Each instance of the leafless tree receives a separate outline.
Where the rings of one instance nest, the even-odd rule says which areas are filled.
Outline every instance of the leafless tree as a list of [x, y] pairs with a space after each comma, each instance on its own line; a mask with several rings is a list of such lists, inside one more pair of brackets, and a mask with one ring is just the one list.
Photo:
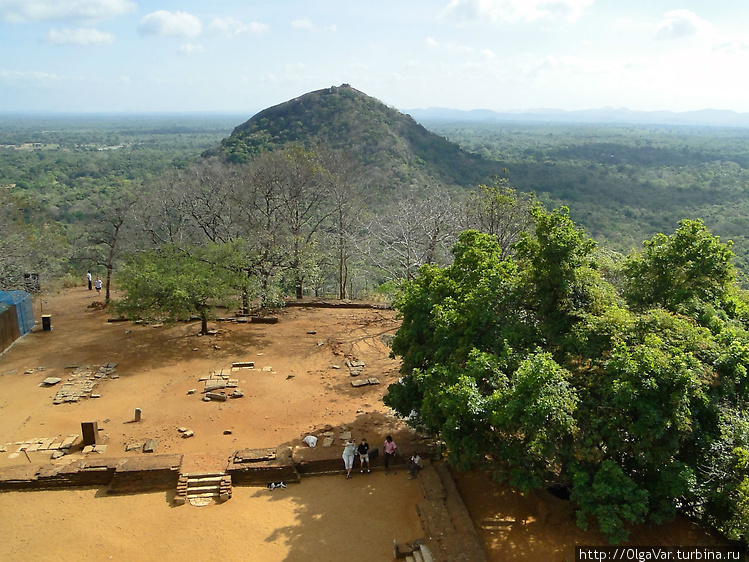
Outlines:
[[227, 242], [241, 235], [243, 226], [238, 220], [238, 211], [236, 207], [237, 194], [246, 190], [246, 168], [241, 166], [233, 166], [217, 158], [197, 162], [178, 175], [183, 187], [182, 196], [182, 207], [207, 239], [212, 242]]
[[13, 193], [11, 189], [4, 188], [0, 190], [0, 290], [24, 289], [24, 273], [45, 273], [54, 275], [57, 262], [67, 256], [67, 249], [59, 232], [41, 216], [37, 216], [23, 198]]
[[369, 257], [379, 268], [387, 272], [392, 280], [411, 279], [423, 264], [445, 264], [449, 262], [449, 249], [455, 241], [458, 230], [458, 207], [452, 194], [441, 186], [427, 188], [412, 188], [402, 195], [383, 213], [371, 219], [368, 225], [368, 230], [375, 245], [369, 249]]
[[133, 243], [133, 237], [129, 235], [129, 230], [132, 226], [133, 217], [132, 210], [137, 200], [135, 195], [129, 190], [123, 187], [115, 196], [106, 199], [100, 198], [94, 199], [95, 213], [85, 234], [85, 245], [79, 258], [104, 267], [106, 271], [105, 290], [105, 302], [109, 302], [111, 297], [111, 286], [112, 274], [121, 251], [126, 243]]
[[184, 196], [185, 187], [181, 175], [176, 171], [162, 175], [147, 187], [134, 210], [135, 224], [138, 229], [147, 239], [150, 245], [157, 248], [167, 244], [179, 246], [196, 241], [198, 234], [188, 211], [185, 207]]
[[530, 213], [530, 209], [538, 204], [534, 194], [520, 194], [510, 187], [506, 179], [496, 179], [492, 186], [481, 185], [466, 198], [461, 222], [462, 230], [475, 229], [493, 236], [497, 239], [502, 251], [502, 258], [508, 257], [512, 252], [513, 245], [519, 240], [520, 233], [528, 230], [533, 224], [533, 219]]
[[364, 174], [360, 164], [350, 156], [340, 152], [323, 153], [323, 162], [327, 170], [329, 202], [332, 208], [327, 232], [330, 243], [329, 248], [335, 263], [339, 299], [347, 299], [347, 285], [349, 281], [349, 268], [351, 259], [356, 249], [356, 238], [360, 229], [362, 212], [366, 203], [362, 186]]

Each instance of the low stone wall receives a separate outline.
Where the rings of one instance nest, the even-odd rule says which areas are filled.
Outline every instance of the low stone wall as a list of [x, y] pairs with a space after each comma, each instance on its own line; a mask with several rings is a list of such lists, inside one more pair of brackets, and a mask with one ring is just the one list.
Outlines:
[[248, 449], [237, 451], [231, 456], [226, 472], [231, 475], [232, 485], [241, 486], [264, 486], [273, 482], [296, 482], [300, 481], [300, 475], [293, 461], [291, 449], [285, 446], [274, 449]]
[[[344, 467], [342, 456], [342, 447], [313, 447], [299, 446], [294, 448], [292, 453], [293, 461], [299, 473], [308, 475], [315, 474], [344, 472]], [[404, 470], [411, 454], [416, 453], [425, 459], [437, 460], [441, 453], [440, 447], [436, 442], [429, 440], [424, 440], [414, 445], [407, 453], [398, 454], [390, 462], [390, 466], [395, 470]], [[384, 469], [384, 454], [380, 446], [377, 456], [370, 459], [370, 465], [372, 469]], [[354, 468], [359, 470], [360, 462], [357, 455], [354, 462]]]
[[176, 490], [183, 455], [145, 455], [147, 456], [129, 457], [121, 460], [117, 465], [107, 490], [109, 494], [135, 493], [147, 491]]
[[360, 302], [356, 302], [348, 300], [339, 301], [319, 300], [288, 300], [284, 303], [286, 308], [298, 308], [302, 307], [311, 308], [328, 308], [351, 309], [370, 309], [389, 310], [393, 308], [390, 305], [384, 304]]
[[[64, 464], [60, 462], [39, 467], [25, 466], [11, 467], [0, 469], [0, 491], [104, 486], [108, 486], [108, 493], [135, 493], [144, 491], [175, 490], [183, 459], [182, 455], [157, 455], [147, 454], [129, 457], [99, 457], [92, 453], [84, 459], [77, 460]], [[228, 460], [226, 471], [232, 478], [232, 484], [238, 486], [265, 486], [272, 482], [298, 482], [302, 475], [344, 472], [340, 447], [294, 447], [282, 446], [274, 449], [247, 449], [235, 451]], [[424, 441], [411, 451], [420, 454], [423, 459], [436, 459], [439, 455], [439, 447], [431, 441]], [[394, 470], [405, 469], [409, 456], [402, 454], [391, 460], [391, 466]], [[370, 462], [372, 470], [385, 468], [382, 452]], [[354, 467], [359, 468], [358, 457]]]
[[96, 460], [84, 460], [64, 465], [46, 465], [40, 468], [22, 467], [10, 467], [0, 471], [0, 490], [14, 490], [47, 489], [102, 486], [109, 485], [116, 470], [115, 459], [105, 460]]

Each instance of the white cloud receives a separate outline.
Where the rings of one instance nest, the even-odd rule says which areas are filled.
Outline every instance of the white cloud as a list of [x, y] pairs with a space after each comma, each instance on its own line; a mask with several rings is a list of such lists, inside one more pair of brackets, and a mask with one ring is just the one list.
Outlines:
[[52, 28], [46, 36], [47, 43], [62, 45], [77, 45], [82, 46], [102, 44], [110, 44], [114, 42], [114, 35], [91, 28], [65, 29], [59, 30]]
[[579, 18], [587, 7], [592, 6], [595, 0], [450, 0], [449, 4], [442, 10], [441, 17], [445, 19], [462, 21], [471, 20], [489, 20], [493, 22], [529, 22], [549, 18], [573, 21]]
[[109, 19], [135, 11], [137, 7], [135, 3], [129, 0], [0, 0], [0, 17], [7, 21], [15, 23], [34, 21], [66, 21], [91, 22]]
[[138, 24], [138, 30], [141, 35], [154, 35], [191, 38], [196, 37], [202, 32], [202, 23], [200, 19], [190, 13], [184, 12], [171, 12], [163, 10], [159, 10], [143, 17]]
[[16, 86], [39, 87], [54, 87], [62, 80], [58, 75], [35, 71], [18, 71], [0, 70], [0, 81]]
[[742, 36], [738, 36], [734, 37], [726, 37], [717, 42], [714, 48], [715, 51], [724, 53], [745, 54], [749, 53], [749, 38]]
[[248, 25], [231, 17], [227, 18], [215, 18], [210, 25], [211, 29], [225, 34], [230, 37], [244, 35], [250, 35], [257, 36], [266, 34], [270, 31], [270, 27], [266, 24], [252, 21]]
[[306, 18], [299, 18], [301, 19], [296, 19], [291, 22], [291, 26], [295, 29], [305, 29], [310, 30], [314, 29], [314, 26], [310, 20]]
[[292, 28], [302, 30], [316, 31], [327, 32], [334, 32], [338, 30], [335, 24], [333, 24], [323, 27], [318, 27], [311, 21], [307, 18], [300, 18], [292, 21], [291, 24]]
[[461, 45], [451, 42], [441, 42], [429, 36], [426, 40], [428, 46], [431, 48], [454, 53], [469, 53], [474, 50], [470, 47]]
[[186, 43], [180, 46], [179, 51], [181, 54], [188, 55], [201, 54], [206, 51], [205, 47], [199, 44]]
[[666, 40], [679, 39], [692, 36], [709, 36], [713, 34], [713, 30], [710, 23], [700, 18], [692, 12], [684, 9], [666, 12], [656, 31], [656, 39], [661, 40]]

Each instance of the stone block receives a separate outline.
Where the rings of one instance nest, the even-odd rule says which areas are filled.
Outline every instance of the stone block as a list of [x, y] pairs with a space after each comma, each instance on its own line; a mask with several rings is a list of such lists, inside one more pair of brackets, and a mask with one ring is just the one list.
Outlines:
[[91, 445], [95, 445], [98, 441], [98, 422], [82, 422], [81, 425], [83, 440], [83, 445], [86, 446]]

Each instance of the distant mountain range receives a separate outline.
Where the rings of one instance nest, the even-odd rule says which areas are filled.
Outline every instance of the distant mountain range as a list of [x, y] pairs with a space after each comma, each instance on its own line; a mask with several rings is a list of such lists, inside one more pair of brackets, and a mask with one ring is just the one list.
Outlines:
[[608, 108], [573, 111], [550, 109], [542, 109], [512, 112], [498, 112], [480, 109], [467, 111], [445, 108], [403, 110], [418, 122], [425, 123], [433, 121], [512, 122], [572, 123], [595, 124], [649, 124], [730, 127], [749, 127], [749, 113], [739, 113], [729, 110], [716, 110], [710, 109], [686, 112], [656, 111], [651, 112], [630, 110], [622, 108]]

